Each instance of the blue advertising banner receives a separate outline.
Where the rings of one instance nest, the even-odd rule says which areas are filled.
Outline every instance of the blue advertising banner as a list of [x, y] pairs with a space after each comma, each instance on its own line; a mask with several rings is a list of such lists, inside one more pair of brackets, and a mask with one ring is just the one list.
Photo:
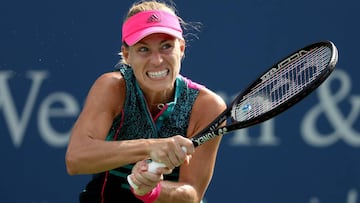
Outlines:
[[[332, 40], [339, 50], [339, 62], [331, 77], [305, 100], [279, 116], [262, 124], [224, 136], [219, 152], [214, 175], [205, 197], [206, 203], [225, 202], [258, 203], [270, 202], [283, 203], [360, 203], [360, 86], [357, 78], [360, 74], [358, 62], [360, 42], [358, 38], [360, 34], [359, 19], [360, 2], [355, 0], [339, 1], [335, 0], [299, 1], [273, 0], [247, 0], [243, 1], [175, 1], [180, 15], [186, 22], [202, 22], [202, 30], [194, 36], [190, 36], [181, 72], [187, 77], [204, 85], [217, 92], [228, 102], [242, 89], [271, 65], [297, 49], [317, 41]], [[121, 45], [121, 26], [123, 18], [133, 1], [46, 1], [2, 0], [0, 8], [0, 149], [1, 154], [0, 185], [0, 201], [5, 203], [37, 203], [78, 202], [78, 194], [90, 179], [90, 175], [68, 176], [65, 165], [65, 153], [71, 128], [81, 110], [90, 86], [99, 75], [112, 69], [119, 59], [118, 53]]]

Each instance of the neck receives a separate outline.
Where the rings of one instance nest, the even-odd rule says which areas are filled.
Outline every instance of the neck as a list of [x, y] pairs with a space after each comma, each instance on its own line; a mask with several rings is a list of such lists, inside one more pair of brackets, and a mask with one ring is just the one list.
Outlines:
[[174, 97], [174, 90], [170, 91], [166, 91], [155, 93], [153, 93], [149, 95], [144, 95], [148, 104], [151, 106], [155, 105], [155, 106], [159, 105], [163, 105], [169, 102], [173, 101]]
[[148, 107], [152, 115], [152, 116], [156, 116], [159, 112], [163, 110], [164, 106], [168, 103], [174, 100], [174, 91], [168, 92], [164, 91], [164, 92], [157, 94], [151, 94], [152, 97], [151, 97], [144, 95], [145, 96]]

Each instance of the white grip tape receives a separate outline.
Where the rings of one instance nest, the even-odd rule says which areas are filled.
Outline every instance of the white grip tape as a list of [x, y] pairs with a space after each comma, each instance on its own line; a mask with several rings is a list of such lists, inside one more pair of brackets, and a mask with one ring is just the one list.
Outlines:
[[[154, 161], [153, 161], [149, 163], [148, 166], [148, 171], [152, 173], [155, 173], [157, 169], [163, 167], [163, 168], [167, 166], [165, 164]], [[187, 150], [184, 146], [183, 147], [182, 145], [182, 149], [186, 154]]]
[[163, 168], [167, 166], [165, 164], [153, 161], [149, 163], [148, 166], [148, 171], [152, 173], [156, 173], [156, 170], [159, 168]]
[[[166, 165], [165, 164], [153, 161], [148, 164], [148, 171], [152, 173], [155, 173], [157, 169], [162, 167], [166, 167]], [[138, 186], [132, 181], [130, 176], [132, 175], [128, 175], [127, 178], [127, 180], [130, 186], [135, 190], [139, 189], [138, 188]], [[182, 149], [185, 153], [187, 153], [187, 149], [183, 146]]]
[[127, 180], [130, 186], [135, 190], [139, 189], [138, 188], [138, 186], [132, 181], [130, 176], [132, 175], [128, 175], [127, 178]]

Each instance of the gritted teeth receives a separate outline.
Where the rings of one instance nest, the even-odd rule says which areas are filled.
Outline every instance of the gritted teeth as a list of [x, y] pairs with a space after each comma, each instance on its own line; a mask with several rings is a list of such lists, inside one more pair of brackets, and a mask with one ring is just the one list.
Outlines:
[[148, 76], [152, 78], [158, 78], [165, 77], [167, 75], [168, 71], [169, 70], [162, 70], [164, 71], [151, 72], [147, 72]]

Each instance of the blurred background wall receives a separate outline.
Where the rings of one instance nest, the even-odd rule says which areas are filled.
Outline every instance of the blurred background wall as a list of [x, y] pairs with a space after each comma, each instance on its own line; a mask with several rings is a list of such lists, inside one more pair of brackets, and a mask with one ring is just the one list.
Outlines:
[[[227, 102], [240, 90], [271, 65], [297, 49], [317, 41], [332, 40], [339, 48], [339, 62], [332, 76], [315, 92], [295, 107], [266, 123], [224, 136], [219, 153], [215, 173], [206, 195], [206, 203], [229, 202], [254, 203], [274, 202], [279, 203], [360, 203], [360, 87], [358, 78], [360, 74], [359, 59], [359, 36], [360, 2], [355, 0], [305, 0], [299, 1], [281, 0], [205, 1], [175, 1], [180, 15], [186, 21], [203, 23], [202, 28], [196, 37], [190, 36], [181, 74], [205, 85], [222, 95]], [[121, 44], [121, 24], [126, 11], [133, 2], [128, 0], [89, 1], [2, 0], [0, 4], [0, 202], [13, 203], [69, 203], [78, 201], [78, 195], [91, 176], [70, 176], [66, 173], [64, 157], [71, 128], [82, 107], [91, 84], [100, 74], [112, 70], [119, 59], [118, 54]]]

